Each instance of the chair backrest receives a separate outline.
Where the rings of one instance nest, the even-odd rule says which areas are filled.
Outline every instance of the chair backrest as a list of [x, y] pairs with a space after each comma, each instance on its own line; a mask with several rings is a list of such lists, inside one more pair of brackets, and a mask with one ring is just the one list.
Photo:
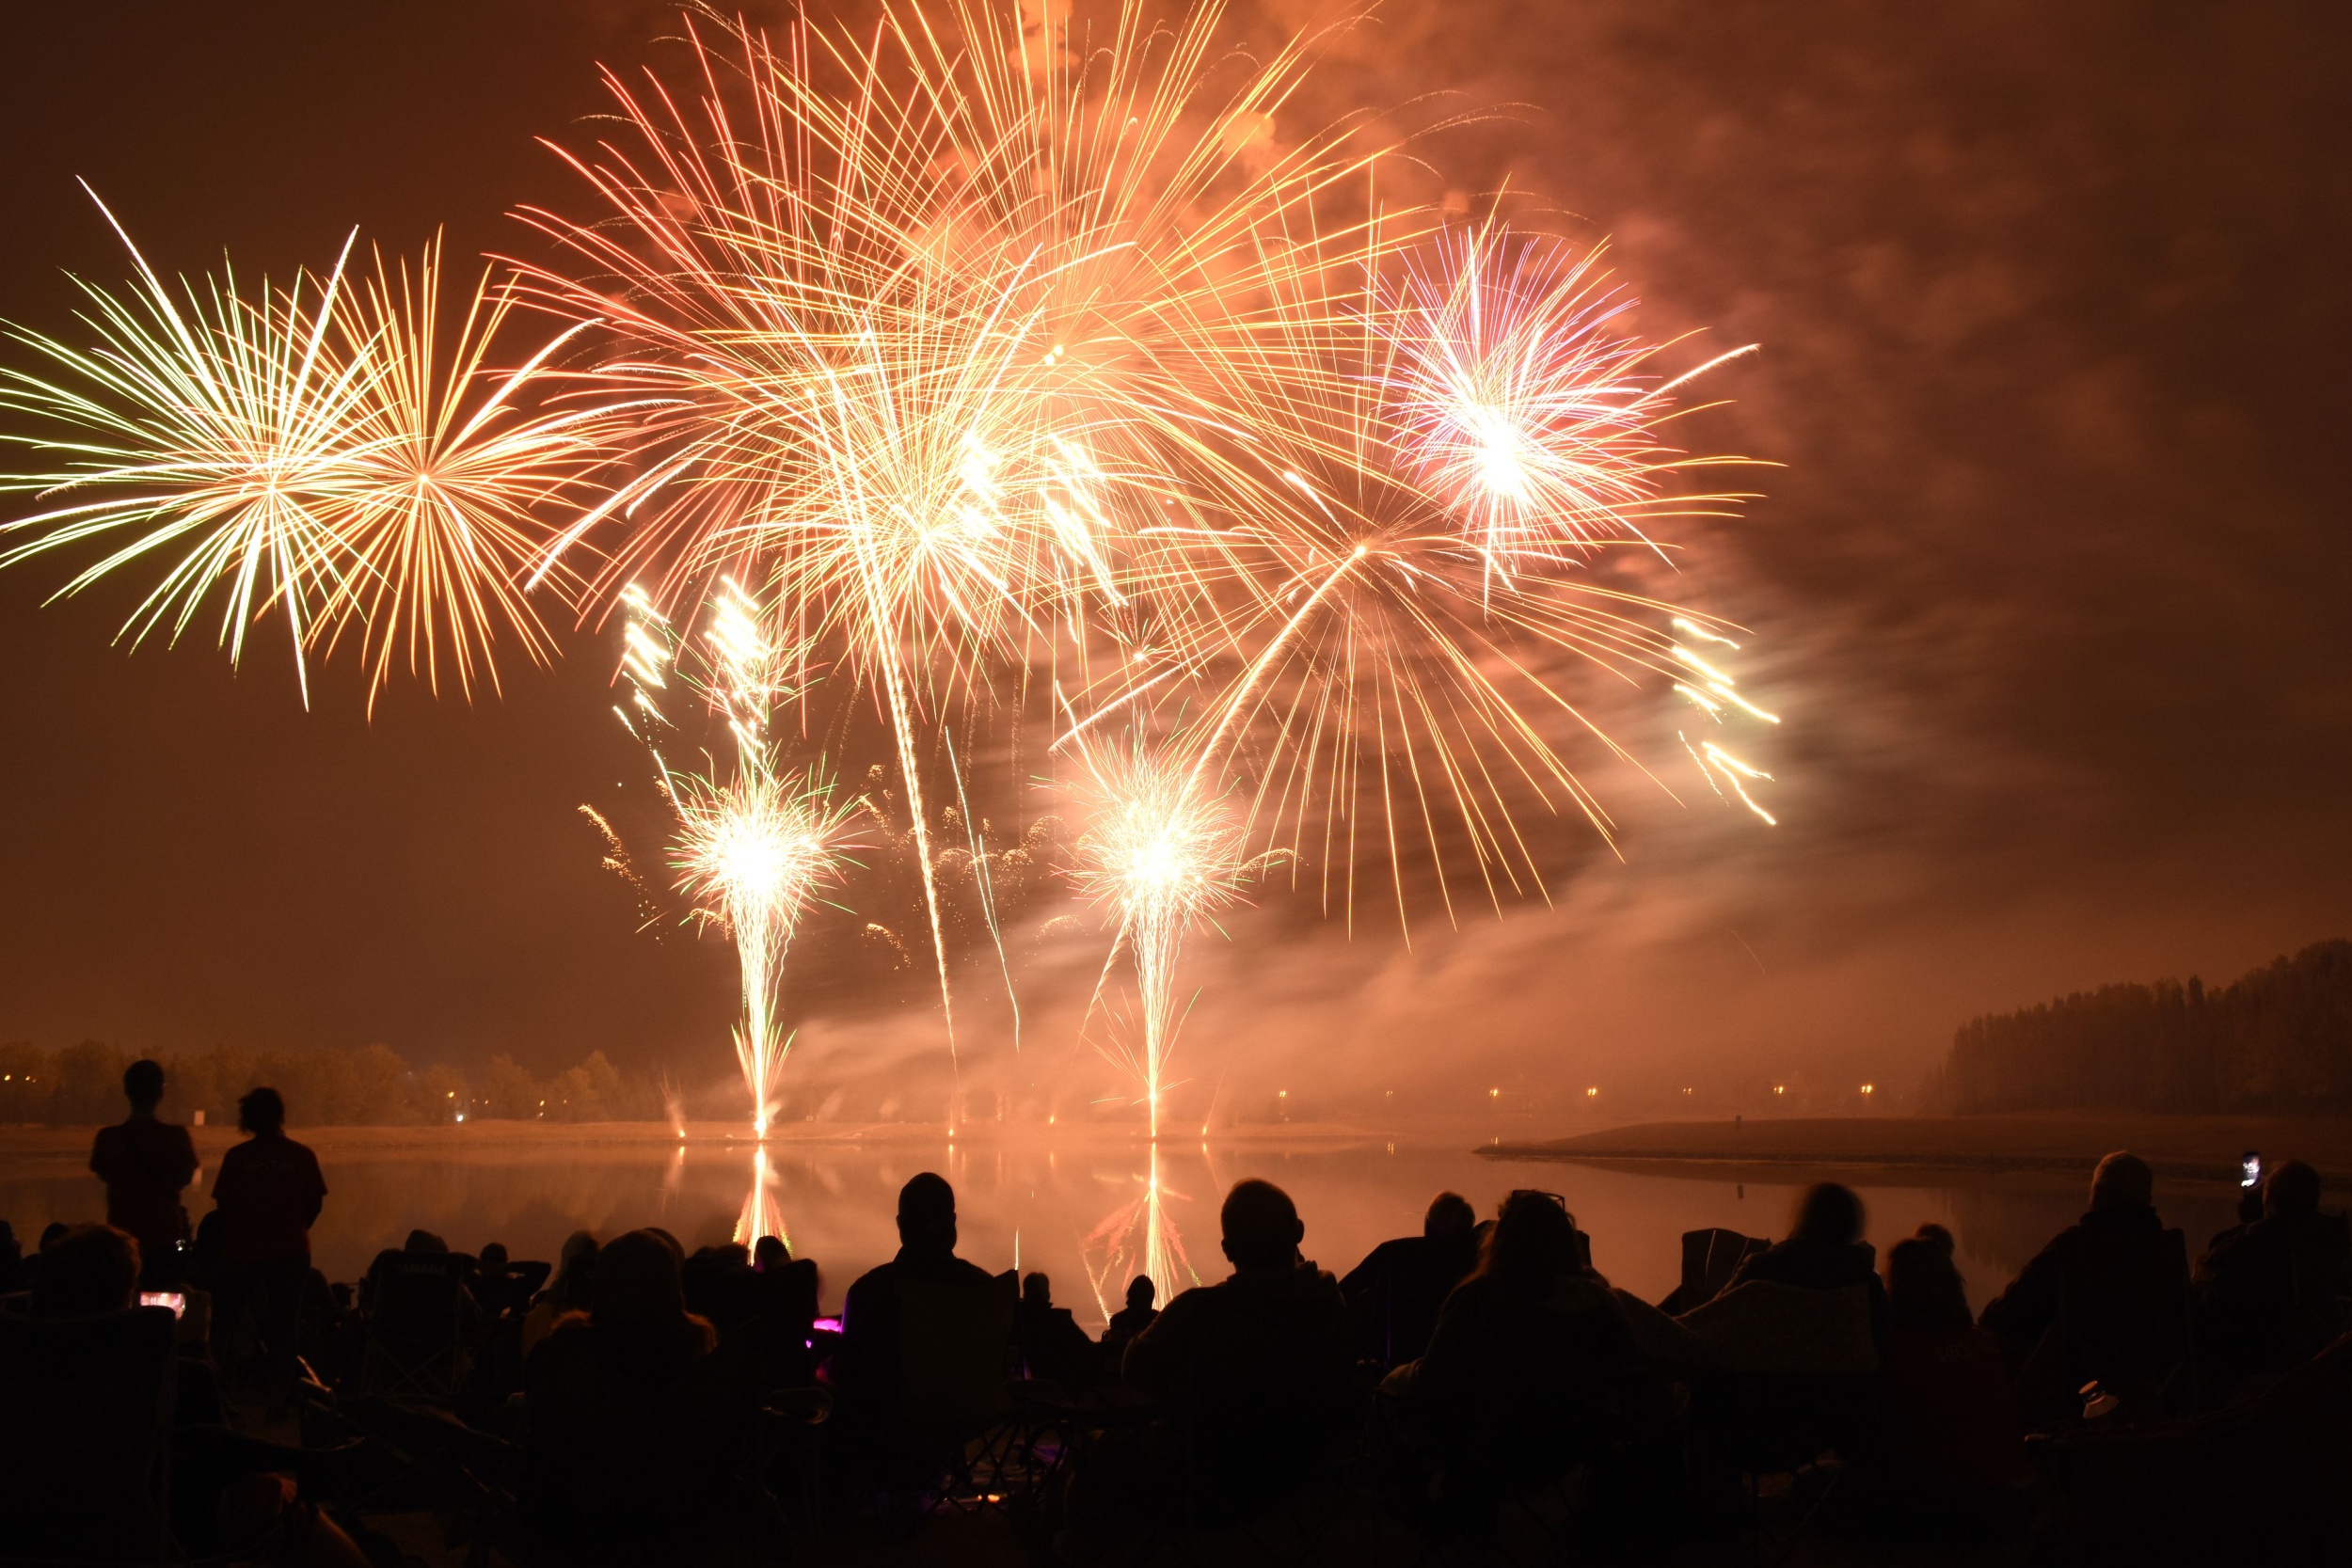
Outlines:
[[1745, 1257], [1769, 1250], [1771, 1242], [1722, 1227], [1710, 1227], [1685, 1232], [1681, 1240], [1682, 1254], [1681, 1285], [1675, 1298], [1677, 1310], [1687, 1311], [1712, 1299], [1724, 1289]]
[[165, 1543], [162, 1469], [175, 1387], [173, 1313], [163, 1307], [137, 1307], [92, 1318], [49, 1320], [0, 1315], [0, 1507], [9, 1556], [159, 1561]]
[[978, 1430], [1006, 1409], [1006, 1358], [1012, 1333], [1016, 1297], [1007, 1283], [1010, 1276], [998, 1276], [982, 1285], [929, 1281], [901, 1277], [897, 1283], [899, 1311], [898, 1344], [903, 1415], [913, 1427], [963, 1433]]
[[379, 1338], [422, 1343], [453, 1338], [457, 1331], [459, 1302], [473, 1261], [467, 1254], [405, 1253], [389, 1254], [379, 1259], [371, 1330]]

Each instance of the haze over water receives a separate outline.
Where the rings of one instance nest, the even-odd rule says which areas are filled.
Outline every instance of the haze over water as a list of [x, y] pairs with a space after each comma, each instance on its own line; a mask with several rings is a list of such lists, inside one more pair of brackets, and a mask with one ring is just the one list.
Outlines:
[[[1677, 1282], [1681, 1232], [1712, 1225], [1772, 1236], [1784, 1231], [1796, 1185], [1482, 1159], [1465, 1146], [1378, 1142], [1163, 1144], [1157, 1164], [1163, 1268], [1179, 1287], [1227, 1274], [1217, 1243], [1216, 1206], [1233, 1180], [1263, 1176], [1293, 1193], [1306, 1224], [1305, 1254], [1342, 1274], [1384, 1238], [1415, 1232], [1430, 1196], [1450, 1188], [1487, 1213], [1516, 1186], [1561, 1192], [1592, 1239], [1595, 1263], [1616, 1285], [1655, 1301]], [[1145, 1259], [1153, 1156], [1139, 1143], [992, 1138], [955, 1143], [902, 1136], [887, 1141], [781, 1141], [765, 1151], [766, 1186], [795, 1254], [818, 1261], [828, 1310], [857, 1275], [893, 1253], [896, 1192], [917, 1170], [938, 1170], [958, 1188], [962, 1255], [989, 1269], [1041, 1270], [1053, 1277], [1056, 1300], [1096, 1332]], [[730, 1239], [758, 1180], [759, 1157], [748, 1144], [696, 1140], [681, 1147], [652, 1139], [602, 1143], [411, 1138], [390, 1146], [344, 1148], [333, 1130], [315, 1134], [331, 1194], [313, 1237], [315, 1260], [332, 1280], [357, 1279], [375, 1253], [422, 1227], [467, 1252], [497, 1239], [524, 1258], [553, 1259], [567, 1233], [584, 1227], [603, 1237], [645, 1225], [667, 1227], [689, 1248]], [[1927, 1220], [1954, 1229], [1972, 1304], [1979, 1306], [2083, 1206], [2081, 1182], [2042, 1178], [1932, 1176], [1929, 1185], [1857, 1185], [1868, 1209], [1867, 1236], [1882, 1252]], [[81, 1166], [87, 1145], [45, 1142], [41, 1150], [0, 1149], [0, 1211], [29, 1248], [48, 1221], [103, 1218], [103, 1190]], [[2165, 1223], [2185, 1227], [2193, 1251], [2231, 1220], [2227, 1190], [2159, 1185]], [[199, 1219], [211, 1206], [192, 1190], [188, 1209]], [[208, 1183], [218, 1144], [204, 1140]]]

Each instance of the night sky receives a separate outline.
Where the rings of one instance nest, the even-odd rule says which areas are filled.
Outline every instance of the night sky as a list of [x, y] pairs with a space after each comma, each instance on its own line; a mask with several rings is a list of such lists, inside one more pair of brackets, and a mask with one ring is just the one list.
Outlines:
[[[1692, 358], [1752, 341], [1762, 352], [1708, 383], [1728, 404], [1684, 423], [1686, 443], [1763, 458], [1740, 521], [1678, 531], [1694, 547], [1674, 594], [1745, 624], [1744, 685], [1789, 721], [1762, 746], [1776, 831], [1670, 777], [1681, 804], [1622, 768], [1593, 775], [1623, 823], [1623, 861], [1595, 854], [1576, 823], [1543, 823], [1567, 870], [1548, 907], [1346, 935], [1278, 892], [1191, 952], [1200, 993], [1182, 1048], [1202, 1085], [1426, 1085], [1433, 1105], [1495, 1083], [1643, 1085], [1695, 1074], [1913, 1078], [1965, 1016], [2114, 979], [2237, 972], [2352, 927], [2352, 551], [2340, 477], [2347, 361], [2352, 14], [2336, 6], [1447, 3], [1391, 5], [1339, 39], [1306, 119], [1416, 98], [1488, 117], [1425, 150], [1438, 179], [1470, 192], [1542, 192], [1560, 231], [1609, 244], [1651, 336], [1697, 331]], [[645, 937], [575, 807], [588, 800], [629, 817], [644, 763], [609, 715], [610, 637], [583, 631], [552, 672], [508, 662], [505, 695], [467, 705], [398, 682], [369, 722], [350, 665], [332, 668], [303, 712], [278, 633], [234, 675], [206, 635], [130, 655], [110, 641], [135, 596], [122, 584], [42, 609], [59, 563], [0, 573], [0, 1039], [107, 1038], [141, 1050], [386, 1042], [418, 1062], [513, 1053], [546, 1070], [592, 1050], [698, 1081], [729, 1073], [734, 960], [718, 942]], [[0, 15], [0, 317], [65, 330], [71, 269], [112, 284], [125, 264], [74, 178], [87, 179], [162, 268], [262, 273], [328, 263], [350, 228], [397, 252], [445, 230], [454, 253], [537, 254], [513, 206], [584, 204], [539, 135], [583, 142], [604, 100], [594, 68], [659, 58], [662, 8], [583, 0], [14, 4]], [[804, 1063], [869, 1110], [900, 1062], [945, 1068], [934, 999], [876, 984], [837, 943], [803, 1010]], [[1073, 1026], [1092, 970], [1071, 939], [1036, 967], [1019, 1062], [977, 1021], [974, 1061], [1025, 1083], [1098, 1078]], [[1236, 21], [1241, 39], [1336, 13], [1278, 0]], [[1663, 764], [1674, 722], [1661, 704], [1635, 741]]]

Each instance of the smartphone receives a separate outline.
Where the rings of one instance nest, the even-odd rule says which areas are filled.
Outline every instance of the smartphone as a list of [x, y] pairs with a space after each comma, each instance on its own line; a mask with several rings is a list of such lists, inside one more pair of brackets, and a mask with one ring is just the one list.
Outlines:
[[141, 1291], [137, 1299], [141, 1307], [167, 1307], [177, 1319], [184, 1316], [186, 1303], [184, 1293], [177, 1291]]
[[2262, 1179], [2262, 1161], [2259, 1151], [2248, 1150], [2241, 1157], [2240, 1189], [2252, 1189], [2258, 1187]]

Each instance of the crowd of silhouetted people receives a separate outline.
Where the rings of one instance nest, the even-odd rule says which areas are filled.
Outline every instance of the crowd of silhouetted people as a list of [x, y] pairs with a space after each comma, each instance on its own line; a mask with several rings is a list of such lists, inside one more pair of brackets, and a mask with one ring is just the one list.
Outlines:
[[1236, 1182], [1218, 1214], [1228, 1277], [1160, 1299], [1140, 1275], [1098, 1339], [1055, 1301], [1045, 1275], [994, 1274], [959, 1256], [955, 1192], [940, 1175], [916, 1175], [898, 1196], [898, 1252], [849, 1285], [838, 1319], [820, 1315], [818, 1269], [773, 1237], [690, 1250], [660, 1228], [570, 1237], [553, 1261], [516, 1259], [495, 1242], [469, 1256], [419, 1229], [345, 1285], [313, 1268], [308, 1237], [329, 1190], [273, 1089], [249, 1092], [198, 1226], [183, 1203], [199, 1165], [187, 1131], [155, 1118], [164, 1075], [142, 1061], [124, 1073], [130, 1117], [98, 1133], [89, 1164], [107, 1188], [106, 1223], [51, 1227], [28, 1257], [0, 1225], [0, 1466], [12, 1554], [134, 1561], [252, 1549], [290, 1562], [380, 1560], [355, 1497], [417, 1498], [518, 1562], [690, 1561], [731, 1540], [793, 1550], [830, 1519], [907, 1520], [945, 1507], [1015, 1512], [1041, 1553], [1085, 1562], [1336, 1495], [1359, 1497], [1435, 1544], [1476, 1547], [1515, 1503], [1549, 1496], [1594, 1550], [1637, 1558], [1693, 1533], [1759, 1530], [1771, 1491], [1783, 1527], [1974, 1543], [2039, 1530], [2083, 1560], [2157, 1560], [2223, 1531], [2295, 1558], [2352, 1549], [2352, 1234], [2310, 1165], [2287, 1161], [2198, 1257], [2159, 1216], [2151, 1167], [2122, 1151], [2097, 1164], [2087, 1210], [1973, 1315], [1948, 1231], [1930, 1224], [1877, 1258], [1855, 1194], [1831, 1182], [1805, 1191], [1785, 1238], [1689, 1232], [1677, 1289], [1655, 1304], [1612, 1287], [1561, 1196], [1518, 1190], [1486, 1219], [1451, 1192], [1430, 1203], [1420, 1233], [1383, 1243], [1342, 1277], [1307, 1261], [1308, 1227], [1287, 1193], [1263, 1180]]

